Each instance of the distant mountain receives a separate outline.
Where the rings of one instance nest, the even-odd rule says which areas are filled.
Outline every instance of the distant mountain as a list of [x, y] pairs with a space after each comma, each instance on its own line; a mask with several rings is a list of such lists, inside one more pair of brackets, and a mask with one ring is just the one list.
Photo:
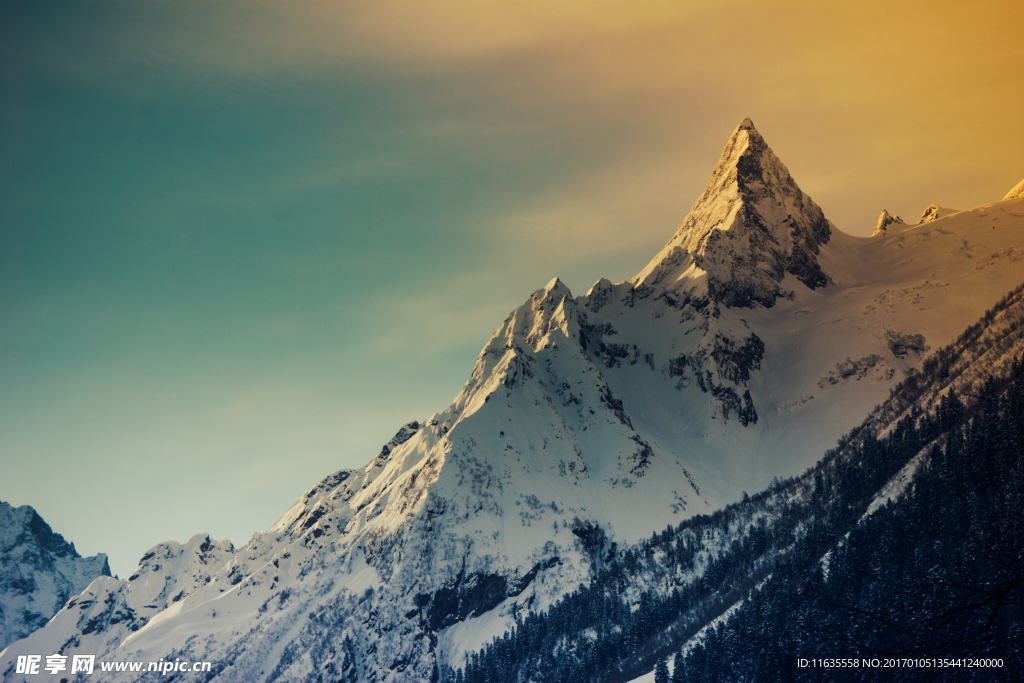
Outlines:
[[106, 555], [102, 554], [86, 558], [81, 557], [73, 545], [54, 532], [31, 506], [14, 507], [0, 500], [0, 649], [44, 626], [65, 604], [71, 597], [78, 594], [99, 576], [111, 576]]
[[[618, 284], [599, 279], [585, 296], [575, 296], [556, 277], [510, 314], [484, 347], [463, 390], [443, 412], [406, 424], [362, 469], [336, 471], [307, 492], [272, 528], [239, 548], [199, 535], [184, 545], [164, 543], [147, 553], [138, 571], [127, 580], [99, 579], [41, 630], [0, 654], [0, 673], [18, 655], [37, 651], [98, 654], [105, 661], [181, 659], [216, 661], [213, 681], [414, 681], [442, 679], [526, 612], [546, 610], [578, 587], [590, 585], [620, 554], [660, 530], [675, 528], [811, 466], [937, 347], [949, 342], [1024, 277], [1024, 199], [980, 207], [871, 239], [842, 233], [800, 188], [748, 119], [734, 131], [703, 194], [666, 245], [636, 277]], [[707, 535], [692, 552], [707, 567], [716, 541]]]

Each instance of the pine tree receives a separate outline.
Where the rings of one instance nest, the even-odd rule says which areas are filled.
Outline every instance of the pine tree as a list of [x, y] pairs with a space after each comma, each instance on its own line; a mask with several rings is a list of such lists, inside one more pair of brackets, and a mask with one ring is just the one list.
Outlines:
[[657, 663], [655, 669], [655, 675], [654, 679], [655, 683], [669, 683], [669, 675], [667, 662], [667, 658], [660, 658]]
[[684, 683], [684, 659], [682, 646], [680, 647], [675, 654], [673, 662], [673, 669], [671, 683]]

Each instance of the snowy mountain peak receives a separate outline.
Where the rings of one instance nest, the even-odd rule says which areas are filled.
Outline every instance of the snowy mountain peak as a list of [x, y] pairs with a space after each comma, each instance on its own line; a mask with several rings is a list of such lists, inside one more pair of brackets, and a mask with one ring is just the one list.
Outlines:
[[572, 300], [573, 296], [570, 290], [559, 278], [555, 277], [542, 289], [537, 291], [532, 295], [531, 300], [542, 303], [558, 305], [563, 299]]
[[893, 225], [905, 225], [905, 222], [898, 216], [893, 216], [885, 209], [883, 209], [878, 219], [874, 232], [872, 233], [872, 237], [883, 236], [887, 233], [888, 228]]
[[557, 277], [553, 277], [542, 290], [555, 296], [571, 296], [571, 293], [567, 286]]
[[771, 150], [748, 117], [733, 132], [721, 155], [708, 187], [677, 229], [674, 236], [644, 270], [631, 281], [634, 285], [675, 290], [680, 279], [697, 280], [706, 274], [706, 292], [713, 301], [729, 307], [771, 307], [779, 297], [788, 295], [782, 283], [787, 273], [812, 290], [824, 286], [829, 280], [817, 261], [820, 247], [828, 242], [833, 229], [821, 210], [796, 184], [786, 167]]
[[1024, 179], [1023, 179], [1015, 186], [1003, 197], [1003, 201], [1024, 197]]
[[83, 559], [74, 546], [57, 533], [29, 506], [15, 507], [0, 501], [0, 649], [46, 624], [64, 605], [70, 597], [82, 591], [92, 580], [101, 575], [109, 576], [110, 572], [105, 553]]

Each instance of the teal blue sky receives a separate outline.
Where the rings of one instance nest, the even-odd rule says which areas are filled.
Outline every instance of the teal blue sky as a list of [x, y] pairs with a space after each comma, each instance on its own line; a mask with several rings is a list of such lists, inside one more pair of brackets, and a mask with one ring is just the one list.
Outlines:
[[149, 1], [15, 2], [0, 8], [0, 500], [33, 506], [84, 553], [109, 552], [114, 570], [125, 576], [148, 546], [206, 531], [242, 544], [250, 533], [267, 528], [307, 488], [332, 470], [364, 465], [401, 424], [445, 408], [468, 376], [476, 354], [511, 309], [557, 274], [578, 294], [603, 275], [618, 282], [641, 270], [700, 195], [730, 131], [749, 115], [797, 179], [842, 230], [866, 235], [883, 206], [911, 220], [931, 202], [962, 208], [995, 201], [1024, 175], [1018, 113], [1024, 109], [1020, 6], [996, 3], [971, 13], [942, 3], [821, 8], [819, 3], [663, 2], [624, 11], [615, 3], [523, 3], [511, 9], [480, 3], [382, 3]]

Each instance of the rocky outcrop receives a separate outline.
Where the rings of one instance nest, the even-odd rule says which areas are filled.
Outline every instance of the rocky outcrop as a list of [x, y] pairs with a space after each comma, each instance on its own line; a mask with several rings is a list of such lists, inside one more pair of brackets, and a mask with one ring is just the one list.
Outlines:
[[951, 209], [934, 204], [932, 204], [925, 210], [917, 221], [917, 225], [922, 225], [959, 212], [955, 209]]
[[905, 226], [904, 221], [898, 216], [893, 216], [885, 209], [883, 209], [876, 224], [872, 237], [885, 236], [888, 230], [891, 226]]

